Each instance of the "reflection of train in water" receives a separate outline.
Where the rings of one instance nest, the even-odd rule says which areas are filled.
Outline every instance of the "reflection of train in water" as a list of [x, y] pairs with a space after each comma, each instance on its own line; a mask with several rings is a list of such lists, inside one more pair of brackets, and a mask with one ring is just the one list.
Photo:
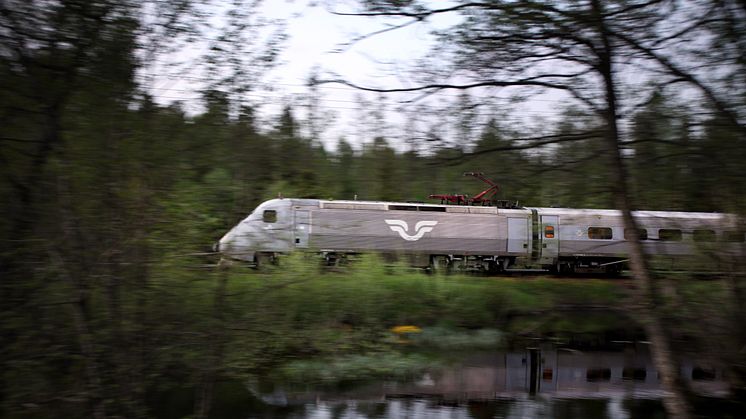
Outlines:
[[[283, 390], [273, 386], [274, 394], [262, 394], [257, 387], [249, 390], [268, 404], [304, 403], [323, 400], [353, 399], [357, 400], [372, 399], [377, 400], [419, 397], [449, 402], [524, 399], [531, 394], [540, 395], [542, 399], [568, 399], [573, 398], [608, 399], [610, 406], [625, 399], [661, 399], [664, 395], [659, 376], [646, 346], [629, 342], [616, 350], [598, 351], [581, 351], [567, 348], [537, 347], [520, 351], [488, 351], [471, 353], [445, 367], [435, 368], [408, 382], [390, 382], [372, 383], [349, 389], [343, 393], [338, 389], [330, 391], [307, 387], [303, 390]], [[725, 370], [695, 359], [684, 357], [681, 362], [678, 378], [695, 394], [713, 397], [728, 397], [730, 392]]]
[[[622, 351], [583, 351], [559, 348], [536, 348], [513, 352], [494, 352], [476, 353], [450, 368], [408, 385], [400, 385], [397, 390], [402, 393], [415, 394], [438, 394], [448, 398], [463, 396], [474, 398], [514, 397], [523, 393], [534, 393], [557, 397], [606, 397], [621, 393], [628, 397], [656, 398], [663, 394], [659, 376], [649, 352], [642, 345], [630, 346]], [[723, 375], [725, 370], [701, 363], [694, 359], [684, 358], [679, 373], [679, 378], [698, 394], [723, 397], [728, 395], [728, 384]]]
[[[562, 272], [593, 270], [614, 273], [622, 269], [627, 258], [627, 237], [620, 211], [613, 210], [542, 208], [502, 208], [495, 206], [482, 206], [360, 201], [337, 201], [310, 199], [274, 199], [263, 203], [224, 236], [218, 243], [218, 251], [231, 258], [260, 263], [296, 249], [319, 252], [332, 262], [351, 254], [374, 252], [407, 256], [414, 266], [467, 270], [498, 271], [509, 268], [537, 267]], [[738, 218], [729, 214], [682, 212], [638, 211], [633, 213], [640, 229], [639, 233], [645, 250], [649, 254], [666, 258], [681, 258], [712, 250], [736, 254], [744, 251], [744, 231], [739, 228]]]

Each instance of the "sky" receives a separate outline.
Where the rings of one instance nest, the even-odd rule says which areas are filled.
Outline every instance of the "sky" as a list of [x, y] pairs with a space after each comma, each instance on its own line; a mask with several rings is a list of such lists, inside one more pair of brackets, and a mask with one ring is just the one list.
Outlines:
[[[261, 126], [265, 129], [271, 128], [284, 105], [292, 105], [296, 117], [302, 120], [307, 118], [309, 88], [307, 84], [310, 74], [315, 71], [324, 79], [340, 78], [362, 86], [381, 88], [412, 86], [417, 73], [412, 71], [417, 60], [423, 57], [432, 58], [435, 42], [432, 30], [456, 24], [455, 16], [451, 15], [376, 35], [347, 46], [345, 44], [361, 35], [375, 32], [385, 28], [390, 24], [404, 22], [372, 18], [334, 15], [333, 11], [350, 12], [349, 4], [354, 2], [336, 1], [313, 6], [306, 0], [266, 0], [259, 11], [259, 18], [283, 22], [288, 38], [282, 46], [277, 65], [262, 77], [262, 87], [246, 95], [258, 106]], [[390, 144], [402, 151], [407, 147], [404, 140], [407, 124], [413, 125], [397, 107], [404, 101], [418, 95], [406, 95], [365, 93], [343, 85], [330, 83], [319, 86], [322, 144], [332, 151], [340, 138], [344, 138], [358, 148], [378, 134], [387, 138]], [[192, 114], [200, 113], [199, 90], [205, 80], [183, 69], [173, 73], [154, 68], [153, 73], [160, 75], [150, 86], [158, 102], [163, 104], [180, 100]], [[539, 98], [528, 103], [514, 106], [507, 114], [501, 112], [499, 117], [506, 118], [508, 123], [534, 123], [553, 117], [552, 100]], [[454, 131], [448, 131], [459, 115], [452, 115], [443, 120], [424, 120], [412, 130], [425, 130], [429, 126], [439, 126], [445, 136], [455, 136]], [[447, 91], [407, 106], [438, 104], [457, 99], [460, 92]], [[196, 43], [188, 49], [179, 51], [171, 60], [188, 62], [197, 58], [204, 44]], [[368, 113], [379, 103], [385, 104], [384, 125], [377, 128], [370, 123]], [[221, 13], [216, 13], [216, 23], [220, 24]], [[438, 1], [438, 6], [447, 5], [446, 1]], [[361, 105], [360, 98], [365, 98], [367, 105]], [[485, 93], [469, 92], [474, 96]]]
[[[434, 42], [428, 30], [422, 27], [405, 28], [387, 33], [380, 34], [347, 47], [342, 45], [362, 34], [374, 32], [384, 27], [381, 22], [361, 17], [336, 16], [329, 9], [321, 6], [311, 7], [301, 2], [280, 1], [269, 1], [264, 8], [267, 15], [286, 20], [289, 37], [286, 48], [280, 57], [281, 65], [270, 75], [279, 79], [285, 91], [301, 94], [307, 91], [306, 83], [312, 70], [317, 70], [323, 79], [341, 78], [360, 85], [377, 87], [398, 86], [402, 79], [389, 74], [393, 67], [384, 63], [395, 63], [394, 68], [408, 66], [410, 62], [425, 53]], [[360, 116], [360, 105], [357, 97], [365, 97], [371, 100], [380, 100], [376, 95], [364, 93], [340, 84], [324, 84], [319, 86], [323, 107], [334, 116], [335, 121], [324, 134], [331, 143], [343, 136], [356, 143], [365, 140], [356, 123]], [[390, 95], [382, 99], [387, 102], [395, 102], [400, 98]], [[387, 120], [397, 119], [394, 114], [389, 114]], [[400, 68], [399, 76], [406, 72], [406, 68]], [[402, 121], [389, 121], [394, 125]]]

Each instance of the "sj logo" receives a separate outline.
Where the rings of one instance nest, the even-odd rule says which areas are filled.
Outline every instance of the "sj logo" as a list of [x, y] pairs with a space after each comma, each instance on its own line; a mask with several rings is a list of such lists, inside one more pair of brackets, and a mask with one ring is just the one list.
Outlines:
[[422, 238], [427, 233], [433, 230], [434, 226], [438, 224], [438, 221], [421, 221], [417, 222], [414, 228], [414, 235], [408, 235], [409, 228], [408, 223], [402, 220], [384, 220], [389, 226], [391, 230], [398, 233], [404, 240], [411, 241], [416, 241]]

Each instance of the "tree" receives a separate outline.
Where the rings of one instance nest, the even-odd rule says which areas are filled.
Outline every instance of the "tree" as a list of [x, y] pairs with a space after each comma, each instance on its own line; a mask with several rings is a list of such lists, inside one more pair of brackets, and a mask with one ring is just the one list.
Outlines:
[[[112, 202], [118, 198], [109, 183], [118, 175], [117, 157], [112, 150], [117, 147], [122, 125], [114, 122], [123, 114], [134, 85], [135, 58], [137, 21], [130, 4], [123, 2], [23, 2], [11, 1], [0, 4], [0, 23], [3, 41], [0, 46], [2, 90], [11, 94], [3, 97], [1, 113], [10, 116], [3, 132], [3, 158], [13, 162], [5, 168], [3, 183], [12, 199], [3, 200], [3, 237], [25, 238], [28, 242], [20, 246], [4, 239], [0, 245], [0, 273], [3, 277], [3, 308], [14, 319], [17, 307], [37, 298], [40, 289], [47, 290], [50, 285], [26, 274], [26, 264], [34, 260], [46, 263], [49, 272], [57, 272], [56, 285], [64, 284], [74, 327], [73, 331], [83, 362], [85, 398], [94, 417], [105, 416], [105, 390], [109, 385], [122, 389], [123, 382], [106, 376], [101, 368], [102, 358], [96, 349], [88, 289], [95, 274], [105, 278], [112, 325], [105, 338], [115, 342], [122, 337], [118, 323], [119, 300], [117, 295], [116, 272], [96, 263], [86, 249], [112, 225], [108, 221], [122, 219]], [[116, 263], [117, 256], [108, 252], [121, 243], [121, 236], [107, 235], [105, 240], [97, 241], [109, 261]], [[87, 153], [105, 164], [95, 166], [76, 157]], [[108, 187], [94, 189], [84, 176], [94, 176]], [[69, 132], [87, 135], [95, 125], [98, 138], [86, 136], [84, 140], [75, 139]], [[109, 208], [97, 214], [89, 204], [95, 199]], [[75, 201], [71, 195], [80, 192], [89, 193], [91, 201]], [[111, 124], [102, 123], [86, 114], [94, 109]], [[46, 333], [46, 339], [60, 341], [53, 333]], [[4, 145], [16, 143], [22, 147], [14, 150]], [[23, 336], [16, 333], [4, 333], [4, 336]], [[80, 220], [97, 220], [83, 224]], [[14, 338], [8, 345], [17, 344]]]
[[[556, 92], [592, 113], [599, 122], [600, 130], [561, 136], [540, 144], [595, 139], [603, 148], [608, 164], [609, 179], [615, 205], [622, 212], [625, 228], [632, 232], [638, 231], [631, 210], [628, 170], [622, 145], [625, 135], [620, 123], [622, 117], [648, 98], [651, 93], [681, 83], [690, 85], [727, 121], [742, 134], [746, 129], [739, 121], [738, 113], [745, 105], [724, 90], [722, 80], [710, 80], [700, 66], [706, 65], [727, 66], [742, 58], [725, 48], [717, 48], [718, 56], [694, 57], [691, 37], [701, 33], [712, 34], [712, 24], [721, 24], [744, 12], [728, 4], [717, 2], [689, 2], [685, 8], [678, 3], [652, 0], [603, 2], [592, 0], [586, 2], [513, 1], [458, 2], [441, 8], [430, 8], [420, 1], [362, 1], [363, 11], [346, 15], [399, 19], [391, 28], [424, 21], [433, 16], [448, 13], [461, 13], [460, 23], [439, 33], [441, 41], [440, 50], [447, 54], [450, 67], [436, 74], [429, 70], [427, 75], [441, 77], [414, 87], [380, 89], [364, 87], [342, 80], [345, 84], [364, 90], [383, 92], [435, 92], [448, 89], [520, 89], [528, 94], [543, 90]], [[667, 393], [663, 403], [673, 417], [688, 417], [690, 409], [678, 382], [670, 342], [657, 311], [663, 306], [656, 282], [652, 279], [638, 238], [634, 233], [630, 241], [630, 264], [641, 291], [637, 312], [653, 345], [653, 355]], [[628, 82], [621, 76], [626, 70], [645, 72], [651, 82], [648, 89]], [[743, 83], [737, 89], [743, 94]]]
[[692, 157], [696, 155], [694, 147], [690, 140], [689, 128], [685, 119], [679, 117], [677, 106], [659, 93], [654, 93], [645, 107], [636, 113], [632, 122], [631, 140], [628, 144], [635, 153], [630, 165], [630, 171], [634, 202], [638, 208], [681, 210], [696, 208], [695, 203], [687, 202], [687, 196], [691, 194], [690, 189], [695, 177], [688, 173]]
[[385, 138], [379, 136], [374, 138], [371, 144], [365, 144], [361, 158], [360, 184], [364, 187], [364, 193], [363, 198], [367, 199], [387, 201], [400, 201], [405, 198], [400, 195], [401, 189], [400, 187], [401, 179], [398, 172], [397, 157], [395, 152], [389, 145]]
[[[2, 406], [14, 414], [28, 406], [52, 410], [61, 406], [58, 416], [101, 417], [116, 414], [128, 417], [147, 417], [146, 390], [162, 378], [163, 342], [159, 340], [160, 324], [153, 320], [169, 317], [160, 308], [165, 296], [156, 290], [168, 255], [176, 246], [173, 237], [188, 238], [177, 244], [192, 251], [190, 239], [207, 248], [204, 238], [214, 234], [215, 221], [231, 208], [214, 201], [200, 186], [226, 186], [232, 165], [224, 162], [232, 130], [198, 130], [212, 123], [223, 128], [234, 124], [237, 106], [218, 89], [208, 89], [208, 113], [190, 122], [179, 107], [159, 107], [139, 83], [146, 67], [161, 59], [194, 30], [184, 22], [207, 24], [187, 0], [168, 2], [134, 2], [126, 0], [64, 1], [10, 1], [0, 2], [0, 115], [4, 116], [0, 144], [0, 235], [0, 261], [3, 351]], [[230, 185], [216, 190], [216, 195], [230, 196]], [[169, 232], [173, 219], [188, 220]], [[148, 42], [158, 38], [157, 33], [170, 42]], [[176, 207], [184, 211], [176, 216], [170, 210]]]
[[340, 199], [353, 199], [357, 192], [356, 180], [354, 177], [354, 160], [355, 158], [354, 151], [348, 142], [343, 138], [338, 141], [336, 153], [336, 178], [339, 183], [339, 188], [334, 197]]

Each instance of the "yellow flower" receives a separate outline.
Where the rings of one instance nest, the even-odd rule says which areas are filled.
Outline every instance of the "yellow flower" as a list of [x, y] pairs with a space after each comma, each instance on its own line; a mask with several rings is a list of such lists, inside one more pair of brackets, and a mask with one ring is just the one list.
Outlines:
[[418, 327], [413, 325], [402, 325], [400, 326], [396, 326], [392, 328], [391, 329], [392, 332], [396, 334], [418, 333], [421, 333], [421, 328]]

